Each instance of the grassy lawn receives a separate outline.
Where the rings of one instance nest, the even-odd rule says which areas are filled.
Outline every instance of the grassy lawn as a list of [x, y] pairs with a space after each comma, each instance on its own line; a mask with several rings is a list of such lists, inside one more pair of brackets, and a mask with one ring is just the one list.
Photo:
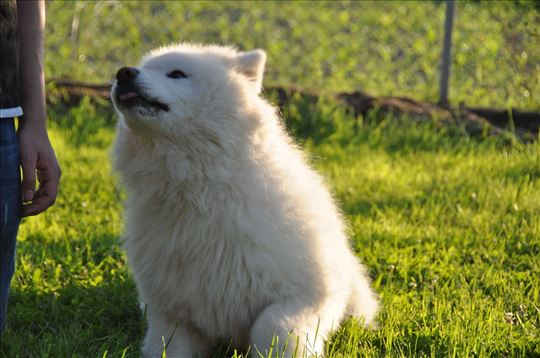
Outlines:
[[[290, 131], [310, 155], [313, 166], [324, 175], [349, 224], [352, 246], [369, 271], [383, 304], [376, 330], [365, 330], [352, 321], [345, 322], [327, 344], [327, 357], [433, 356], [438, 357], [540, 357], [540, 143], [523, 144], [504, 138], [469, 138], [461, 128], [441, 128], [435, 123], [418, 123], [390, 118], [380, 121], [364, 117], [359, 123], [342, 109], [324, 101], [312, 106], [297, 98], [282, 110]], [[403, 95], [436, 102], [444, 7], [440, 2], [158, 2], [112, 1], [108, 2], [48, 1], [47, 49], [46, 68], [48, 77], [67, 77], [94, 82], [109, 82], [119, 66], [136, 63], [142, 52], [173, 41], [213, 42], [238, 45], [241, 49], [264, 48], [269, 56], [266, 83], [293, 83], [330, 92], [360, 89], [379, 95]], [[109, 105], [86, 101], [72, 109], [49, 107], [50, 134], [64, 173], [57, 204], [45, 214], [24, 220], [20, 230], [16, 274], [12, 286], [7, 330], [0, 341], [0, 357], [137, 357], [145, 326], [121, 243], [123, 193], [110, 169], [109, 150], [114, 134], [114, 120]], [[470, 105], [509, 106], [540, 110], [540, 11], [527, 2], [458, 2], [450, 98]], [[235, 356], [226, 343], [216, 350], [216, 357]]]
[[[352, 118], [327, 102], [310, 107], [297, 99], [284, 109], [290, 129], [310, 154], [313, 165], [325, 175], [348, 220], [354, 249], [367, 266], [382, 303], [378, 330], [366, 330], [351, 321], [345, 323], [328, 344], [328, 357], [377, 356], [540, 356], [540, 331], [540, 147], [538, 143], [524, 145], [492, 138], [481, 140], [466, 137], [458, 128], [437, 129], [431, 124], [416, 125], [391, 119], [380, 122], [365, 120], [355, 131]], [[68, 112], [51, 110], [51, 135], [63, 168], [61, 192], [55, 207], [43, 215], [25, 220], [21, 227], [16, 276], [14, 280], [9, 315], [9, 328], [2, 338], [0, 353], [2, 357], [105, 357], [138, 356], [138, 348], [144, 332], [144, 323], [138, 307], [135, 288], [119, 243], [122, 193], [110, 171], [108, 152], [114, 131], [111, 115], [86, 102]], [[226, 353], [226, 344], [215, 356], [234, 356], [233, 350]]]

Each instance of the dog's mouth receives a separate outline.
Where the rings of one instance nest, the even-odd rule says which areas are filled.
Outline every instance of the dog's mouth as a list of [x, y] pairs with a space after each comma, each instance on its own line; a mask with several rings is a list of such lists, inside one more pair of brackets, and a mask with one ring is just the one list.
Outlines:
[[119, 104], [128, 108], [139, 106], [156, 109], [167, 112], [169, 111], [169, 106], [157, 100], [149, 98], [141, 93], [135, 86], [118, 85], [115, 91], [115, 96]]

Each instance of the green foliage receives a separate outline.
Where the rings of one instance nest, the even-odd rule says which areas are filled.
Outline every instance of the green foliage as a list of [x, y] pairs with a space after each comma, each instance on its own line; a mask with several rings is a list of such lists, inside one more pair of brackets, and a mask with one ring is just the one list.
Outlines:
[[52, 117], [52, 123], [63, 130], [66, 140], [75, 146], [79, 146], [84, 144], [91, 145], [101, 148], [105, 148], [110, 142], [110, 131], [109, 124], [112, 123], [112, 113], [110, 109], [105, 106], [106, 102], [97, 98], [84, 97], [78, 106], [70, 108], [65, 108], [60, 104], [56, 106], [56, 110]]
[[[356, 124], [349, 114], [324, 101], [309, 104], [297, 97], [283, 111], [290, 129], [302, 142], [313, 164], [326, 178], [348, 221], [354, 250], [366, 265], [382, 303], [378, 329], [369, 331], [353, 320], [346, 321], [327, 344], [327, 357], [434, 356], [497, 356], [530, 357], [540, 355], [540, 263], [540, 145], [535, 143], [523, 145], [493, 138], [482, 141], [467, 137], [457, 128], [441, 129], [433, 123], [418, 124], [390, 119], [377, 122], [367, 119]], [[13, 283], [7, 330], [0, 343], [0, 357], [137, 357], [145, 328], [143, 316], [138, 307], [136, 292], [121, 245], [121, 203], [123, 199], [109, 165], [108, 152], [114, 133], [114, 127], [109, 114], [98, 104], [86, 100], [67, 114], [62, 108], [50, 110], [51, 126], [50, 133], [64, 172], [58, 203], [43, 215], [25, 220], [21, 226], [16, 275]], [[226, 342], [216, 352], [216, 357], [240, 357]]]
[[[113, 1], [103, 2], [81, 1], [55, 1], [47, 3], [48, 18], [46, 44], [47, 50], [46, 69], [49, 77], [67, 77], [96, 82], [110, 81], [119, 67], [136, 64], [143, 53], [158, 46], [180, 41], [237, 45], [240, 49], [264, 48], [269, 54], [265, 83], [293, 83], [326, 91], [348, 91], [359, 89], [378, 95], [403, 95], [434, 102], [438, 99], [438, 74], [443, 34], [444, 3], [431, 1], [417, 2], [326, 2], [245, 2]], [[450, 99], [456, 104], [463, 101], [470, 105], [540, 109], [540, 19], [540, 12], [527, 2], [460, 2], [457, 6], [453, 51], [454, 59], [451, 71]]]
[[320, 96], [315, 102], [295, 92], [291, 97], [287, 106], [282, 109], [282, 115], [285, 120], [285, 124], [290, 132], [297, 140], [304, 141], [308, 139], [318, 143], [335, 135], [340, 123], [344, 125], [344, 122], [337, 122], [333, 120], [336, 114], [342, 113], [345, 110], [333, 101]]

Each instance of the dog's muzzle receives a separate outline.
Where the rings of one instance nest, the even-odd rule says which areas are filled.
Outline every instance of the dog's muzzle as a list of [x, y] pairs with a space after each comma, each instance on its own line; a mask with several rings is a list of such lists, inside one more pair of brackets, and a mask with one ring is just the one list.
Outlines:
[[140, 88], [136, 85], [136, 80], [139, 74], [139, 70], [133, 67], [123, 67], [118, 70], [116, 77], [117, 80], [113, 96], [115, 96], [116, 102], [120, 105], [128, 108], [137, 106], [150, 107], [165, 111], [169, 111], [169, 106], [155, 99], [149, 98], [141, 92]]

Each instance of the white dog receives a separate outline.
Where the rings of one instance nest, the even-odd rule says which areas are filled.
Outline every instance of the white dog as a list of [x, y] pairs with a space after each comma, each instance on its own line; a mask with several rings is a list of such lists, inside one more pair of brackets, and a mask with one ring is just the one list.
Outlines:
[[160, 357], [166, 344], [167, 357], [207, 356], [219, 340], [228, 339], [238, 347], [250, 347], [253, 356], [267, 355], [271, 347], [287, 357], [321, 354], [330, 332], [348, 315], [362, 317], [367, 324], [373, 321], [378, 305], [365, 271], [349, 247], [343, 220], [321, 178], [306, 164], [306, 160], [287, 134], [275, 108], [259, 96], [266, 56], [262, 50], [239, 52], [232, 48], [212, 46], [177, 45], [156, 50], [145, 57], [139, 67], [124, 67], [118, 71], [112, 95], [119, 117], [114, 153], [114, 166], [127, 190], [125, 233], [125, 247], [141, 299], [147, 308], [148, 329], [142, 350], [145, 357]]

